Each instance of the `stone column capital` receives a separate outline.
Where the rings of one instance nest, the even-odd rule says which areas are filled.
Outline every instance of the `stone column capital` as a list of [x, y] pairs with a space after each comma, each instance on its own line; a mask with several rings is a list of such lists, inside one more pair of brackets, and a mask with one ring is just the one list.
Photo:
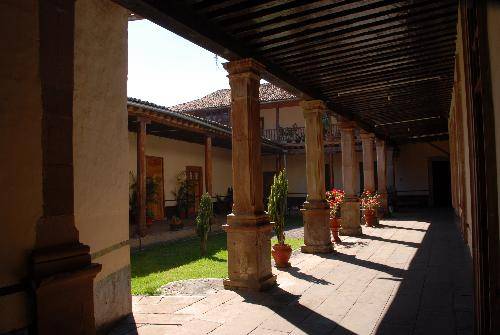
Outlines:
[[373, 133], [367, 132], [368, 131], [362, 129], [361, 131], [360, 129], [360, 134], [361, 140], [365, 141], [366, 140], [372, 140], [376, 137], [375, 136]]
[[260, 81], [260, 74], [264, 71], [265, 67], [260, 63], [250, 58], [245, 58], [247, 59], [243, 59], [227, 62], [223, 64], [224, 69], [228, 72], [229, 76], [248, 74], [254, 74]]
[[375, 141], [376, 145], [376, 146], [380, 147], [384, 147], [385, 145], [385, 140], [380, 139], [378, 138], [377, 137]]
[[343, 132], [353, 132], [356, 127], [356, 123], [352, 121], [350, 121], [342, 120], [337, 123], [340, 131]]
[[325, 114], [327, 109], [325, 103], [321, 100], [303, 100], [299, 103], [303, 111], [304, 117], [311, 115], [321, 114], [319, 115]]

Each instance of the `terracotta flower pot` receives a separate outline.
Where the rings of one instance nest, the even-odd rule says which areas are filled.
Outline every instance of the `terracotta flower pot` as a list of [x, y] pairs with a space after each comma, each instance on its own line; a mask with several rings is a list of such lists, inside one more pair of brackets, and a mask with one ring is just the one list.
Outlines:
[[372, 227], [375, 225], [376, 221], [376, 219], [375, 210], [371, 209], [365, 209], [364, 212], [363, 216], [367, 227]]
[[339, 237], [339, 229], [341, 226], [341, 218], [330, 218], [330, 227], [333, 239], [335, 243], [340, 243], [341, 241], [341, 239]]
[[290, 266], [289, 259], [290, 259], [292, 251], [290, 245], [286, 244], [275, 244], [272, 248], [272, 255], [275, 261], [276, 267], [281, 268], [291, 267]]

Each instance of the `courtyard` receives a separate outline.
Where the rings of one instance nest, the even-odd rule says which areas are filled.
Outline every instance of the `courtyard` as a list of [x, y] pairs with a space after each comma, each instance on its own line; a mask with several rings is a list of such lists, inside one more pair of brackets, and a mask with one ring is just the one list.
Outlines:
[[[137, 295], [141, 294], [148, 295], [158, 294], [162, 286], [175, 281], [199, 278], [227, 278], [227, 235], [220, 231], [216, 231], [208, 238], [208, 248], [206, 257], [200, 256], [199, 240], [193, 237], [165, 243], [158, 243], [143, 250], [135, 250], [131, 255], [132, 278], [131, 282], [132, 294]], [[300, 216], [294, 216], [288, 219], [288, 237], [285, 241], [296, 251], [304, 243], [303, 236], [303, 229]], [[276, 238], [272, 238], [272, 244], [276, 243]]]
[[362, 237], [342, 237], [342, 244], [337, 244], [335, 254], [306, 254], [295, 251], [291, 259], [292, 267], [284, 271], [272, 269], [278, 276], [278, 286], [265, 293], [223, 290], [212, 290], [203, 294], [152, 295], [133, 295], [133, 314], [112, 331], [112, 335], [139, 334], [332, 334], [472, 334], [472, 282], [470, 257], [453, 220], [451, 211], [428, 210], [423, 212], [399, 213], [390, 219], [381, 221], [379, 226], [365, 229]]

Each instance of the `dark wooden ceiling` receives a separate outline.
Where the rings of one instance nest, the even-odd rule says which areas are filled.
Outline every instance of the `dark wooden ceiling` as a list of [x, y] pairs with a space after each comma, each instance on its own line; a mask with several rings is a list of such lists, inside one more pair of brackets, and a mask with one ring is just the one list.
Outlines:
[[358, 122], [359, 126], [384, 138], [397, 142], [403, 142], [414, 139], [433, 139], [436, 135], [441, 138], [447, 134], [447, 117], [450, 105], [453, 80], [457, 11], [457, 1], [414, 0], [410, 1], [379, 0], [351, 1], [332, 0], [328, 1], [298, 0], [283, 1], [205, 0], [160, 1], [156, 0], [116, 0], [134, 12], [230, 60], [252, 57], [266, 66], [265, 78], [303, 97], [324, 100], [331, 111]]

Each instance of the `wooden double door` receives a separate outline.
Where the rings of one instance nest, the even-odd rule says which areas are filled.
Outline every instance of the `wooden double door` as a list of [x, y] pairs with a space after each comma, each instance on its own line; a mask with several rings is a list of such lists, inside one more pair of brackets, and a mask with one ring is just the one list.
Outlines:
[[164, 180], [163, 159], [162, 157], [146, 156], [146, 178], [151, 178], [158, 184], [156, 197], [154, 201], [147, 204], [147, 209], [153, 213], [153, 220], [162, 220], [164, 217]]

